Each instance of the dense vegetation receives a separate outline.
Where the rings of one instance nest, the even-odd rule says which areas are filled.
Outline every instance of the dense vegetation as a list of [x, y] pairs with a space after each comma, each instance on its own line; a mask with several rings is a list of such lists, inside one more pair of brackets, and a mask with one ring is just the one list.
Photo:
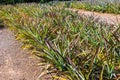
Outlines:
[[[22, 3], [35, 2], [39, 3], [39, 2], [43, 3], [53, 1], [63, 1], [65, 0], [0, 0], [0, 4], [11, 4]], [[67, 0], [65, 1], [70, 1], [71, 0]]]
[[20, 3], [33, 2], [45, 2], [54, 1], [52, 0], [0, 0], [0, 3], [3, 4], [11, 4]]
[[22, 41], [24, 44], [24, 48], [27, 48], [32, 51], [32, 53], [41, 58], [42, 58], [42, 60], [40, 64], [46, 66], [44, 70], [48, 70], [42, 73], [42, 74], [49, 73], [47, 74], [56, 73], [53, 75], [53, 79], [58, 80], [108, 80], [118, 78], [118, 77], [120, 70], [120, 26], [116, 26], [116, 28], [111, 30], [111, 27], [107, 24], [103, 23], [99, 23], [97, 19], [95, 19], [91, 16], [92, 17], [87, 17], [83, 15], [78, 15], [78, 14], [65, 9], [65, 8], [57, 6], [44, 5], [40, 4], [18, 4], [13, 6], [9, 5], [5, 6], [0, 6], [0, 17], [1, 19], [4, 23], [4, 25], [9, 26], [12, 31], [13, 29], [15, 33], [18, 40]]
[[71, 8], [82, 9], [91, 11], [95, 11], [105, 13], [111, 13], [120, 14], [120, 4], [118, 3], [114, 4], [116, 3], [111, 4], [113, 3], [98, 4], [85, 3], [73, 2], [73, 4], [72, 2], [70, 6]]
[[120, 14], [120, 3], [110, 3], [108, 2], [104, 3], [106, 2], [100, 3], [97, 2], [95, 3], [94, 4], [89, 2], [84, 2], [74, 1], [72, 2], [63, 2], [53, 3], [55, 4], [52, 3], [51, 5], [57, 5], [62, 6], [66, 8], [80, 9], [89, 11], [93, 11], [105, 13], [109, 13]]
[[[94, 2], [90, 2], [93, 0], [90, 1], [85, 1], [87, 0], [83, 1], [85, 0], [80, 1], [74, 0], [64, 0], [66, 1], [62, 0], [0, 0], [0, 4], [12, 4], [19, 3], [34, 2], [44, 2], [42, 3], [49, 2], [53, 4], [51, 5], [56, 5], [60, 4], [60, 5], [65, 7], [68, 8], [83, 9], [83, 10], [94, 11], [105, 13], [111, 13], [120, 14], [120, 3], [116, 0], [113, 1], [116, 3], [111, 3], [108, 1], [109, 2], [105, 1], [107, 2], [103, 1], [101, 4], [99, 0], [97, 1], [98, 0], [94, 0], [92, 1]], [[60, 1], [65, 1], [63, 2], [58, 2]], [[55, 1], [57, 2], [54, 2]]]

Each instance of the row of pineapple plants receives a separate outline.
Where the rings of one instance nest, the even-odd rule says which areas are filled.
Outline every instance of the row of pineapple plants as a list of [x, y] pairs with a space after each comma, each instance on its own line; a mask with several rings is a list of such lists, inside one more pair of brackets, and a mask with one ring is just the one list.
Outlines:
[[118, 2], [117, 4], [113, 3], [99, 4], [101, 5], [96, 4], [86, 3], [71, 3], [71, 7], [74, 8], [78, 9], [82, 9], [90, 11], [93, 11], [105, 13], [111, 13], [120, 14], [120, 5]]
[[92, 11], [104, 13], [109, 13], [120, 14], [120, 3], [107, 3], [103, 2], [102, 4], [98, 3], [95, 3], [93, 4], [89, 2], [80, 2], [76, 1], [72, 2], [73, 1], [69, 2], [57, 2], [53, 4], [54, 3], [50, 4], [52, 3], [49, 4], [56, 6], [55, 5], [59, 6], [57, 5], [61, 6], [65, 6], [63, 7], [67, 8], [80, 9], [90, 11]]
[[57, 6], [53, 6], [42, 4], [16, 4], [18, 5], [10, 6], [12, 5], [1, 6], [0, 13], [0, 17], [2, 21], [3, 21], [5, 26], [7, 26], [12, 30], [15, 32], [16, 38], [24, 43], [24, 48], [26, 48], [30, 50], [33, 54], [42, 59], [40, 64], [38, 65], [47, 66], [42, 74], [41, 72], [40, 78], [44, 74], [51, 74], [53, 80], [104, 80], [117, 79], [119, 78], [120, 70], [120, 28], [118, 25], [116, 29], [112, 30], [111, 30], [110, 26], [104, 23], [100, 23], [99, 24], [98, 19], [94, 19], [93, 17], [87, 17], [83, 15], [78, 15], [77, 13], [69, 11], [62, 7]]

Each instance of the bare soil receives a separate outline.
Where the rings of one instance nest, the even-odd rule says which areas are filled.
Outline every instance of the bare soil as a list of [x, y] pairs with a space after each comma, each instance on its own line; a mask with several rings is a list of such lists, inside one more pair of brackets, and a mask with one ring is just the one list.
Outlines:
[[[36, 58], [31, 55], [28, 51], [21, 49], [21, 43], [15, 40], [14, 34], [7, 29], [6, 28], [4, 29], [5, 28], [0, 28], [0, 80], [38, 80], [38, 77], [40, 75], [42, 68], [43, 67], [39, 66], [38, 67], [39, 59]], [[39, 80], [48, 80], [47, 77], [46, 78], [40, 79]]]
[[112, 25], [116, 25], [120, 24], [120, 15], [118, 14], [111, 14], [105, 13], [95, 12], [89, 11], [78, 9], [68, 9], [73, 11], [76, 12], [81, 15], [82, 14], [84, 14], [86, 16], [93, 16], [95, 18], [99, 18], [100, 23], [101, 22], [104, 22]]

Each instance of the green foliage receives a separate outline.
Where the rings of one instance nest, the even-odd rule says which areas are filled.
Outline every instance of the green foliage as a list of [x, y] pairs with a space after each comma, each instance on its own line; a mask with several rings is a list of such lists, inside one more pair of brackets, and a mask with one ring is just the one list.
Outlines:
[[116, 3], [117, 4], [113, 3], [114, 4], [110, 3], [102, 4], [97, 4], [83, 3], [77, 2], [73, 2], [73, 4], [72, 2], [70, 6], [71, 8], [82, 9], [92, 11], [94, 11], [106, 13], [111, 13], [120, 14], [120, 4]]
[[99, 4], [95, 3], [97, 4], [92, 4], [88, 2], [77, 2], [79, 1], [75, 2], [76, 1], [72, 2], [57, 2], [53, 4], [50, 5], [52, 5], [56, 6], [54, 5], [58, 6], [58, 4], [60, 8], [60, 6], [63, 7], [68, 8], [81, 9], [91, 11], [93, 11], [105, 13], [111, 13], [120, 14], [120, 4], [118, 3], [109, 3], [103, 4]]
[[41, 2], [42, 3], [52, 1], [50, 0], [0, 0], [0, 4], [12, 4], [19, 3], [23, 3], [26, 2], [24, 3], [29, 2]]
[[113, 31], [111, 31], [110, 26], [106, 24], [102, 23], [99, 23], [97, 19], [95, 19], [91, 16], [92, 17], [87, 17], [83, 15], [79, 15], [64, 8], [56, 5], [50, 6], [51, 5], [34, 4], [28, 5], [30, 4], [19, 4], [14, 6], [10, 6], [10, 5], [2, 7], [0, 12], [0, 16], [4, 22], [4, 24], [8, 26], [13, 30], [16, 32], [17, 38], [19, 40], [23, 42], [25, 47], [29, 48], [35, 55], [43, 59], [41, 63], [47, 65], [46, 71], [47, 70], [51, 73], [55, 73], [55, 76], [52, 77], [56, 79], [57, 80], [59, 79], [64, 80], [97, 80], [95, 79], [102, 80], [107, 80], [118, 78], [116, 77], [119, 73], [120, 69], [120, 39], [119, 41], [120, 35], [119, 37], [120, 31], [120, 26]]
[[12, 4], [14, 3], [14, 0], [2, 0], [1, 4], [2, 3], [7, 4], [9, 3]]
[[3, 22], [4, 21], [0, 20], [0, 27], [3, 27]]

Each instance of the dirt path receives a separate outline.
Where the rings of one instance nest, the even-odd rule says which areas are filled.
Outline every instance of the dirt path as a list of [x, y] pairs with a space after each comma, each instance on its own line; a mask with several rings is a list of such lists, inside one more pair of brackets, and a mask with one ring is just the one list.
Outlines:
[[[0, 80], [36, 80], [38, 76], [39, 75], [42, 68], [37, 65], [39, 61], [39, 60], [36, 59], [32, 57], [31, 56], [28, 52], [28, 51], [23, 50], [20, 48], [21, 44], [22, 43], [20, 43], [17, 41], [16, 41], [14, 36], [13, 33], [12, 33], [7, 29], [0, 29]], [[46, 78], [45, 80], [47, 80]]]
[[88, 11], [77, 9], [68, 9], [76, 12], [79, 14], [83, 14], [87, 16], [94, 16], [95, 18], [99, 18], [100, 23], [101, 21], [109, 24], [116, 25], [120, 24], [120, 15], [112, 14], [104, 13], [94, 12]]

